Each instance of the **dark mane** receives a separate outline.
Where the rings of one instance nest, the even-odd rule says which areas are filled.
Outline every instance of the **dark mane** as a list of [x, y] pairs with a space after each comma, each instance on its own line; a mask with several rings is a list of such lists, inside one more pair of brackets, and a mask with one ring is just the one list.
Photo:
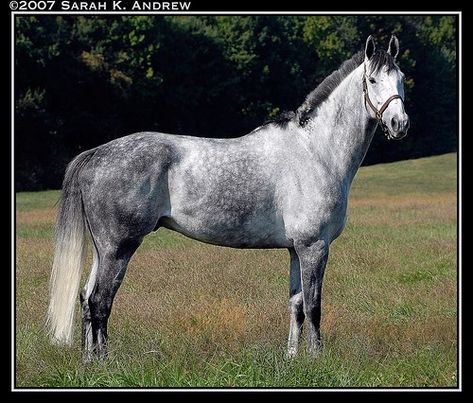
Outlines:
[[[328, 76], [311, 92], [307, 96], [303, 104], [294, 112], [284, 112], [273, 120], [266, 122], [266, 124], [273, 123], [281, 127], [285, 127], [291, 120], [296, 120], [299, 125], [303, 126], [307, 121], [311, 113], [326, 100], [330, 95], [350, 73], [363, 63], [364, 59], [364, 53], [360, 51], [347, 60], [342, 63], [340, 67]], [[393, 57], [385, 51], [377, 50], [370, 59], [371, 72], [377, 72], [385, 65], [389, 72], [396, 67]]]
[[302, 125], [306, 122], [311, 112], [324, 102], [343, 80], [363, 62], [364, 58], [364, 53], [360, 51], [349, 59], [343, 62], [339, 69], [334, 71], [328, 76], [311, 92], [307, 96], [303, 104], [297, 109], [296, 113], [299, 119], [299, 123]]

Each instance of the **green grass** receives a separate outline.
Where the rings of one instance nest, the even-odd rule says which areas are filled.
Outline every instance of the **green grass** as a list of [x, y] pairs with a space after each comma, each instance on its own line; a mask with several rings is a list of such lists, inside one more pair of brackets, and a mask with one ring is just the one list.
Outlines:
[[356, 175], [354, 180], [352, 197], [370, 196], [374, 194], [378, 195], [382, 194], [387, 195], [404, 195], [408, 193], [426, 193], [424, 194], [443, 192], [449, 193], [456, 192], [457, 181], [456, 168], [457, 161], [456, 154], [447, 154], [439, 156], [384, 164], [380, 164], [367, 167], [362, 167]]
[[50, 191], [36, 192], [22, 192], [16, 194], [16, 211], [30, 211], [39, 209], [50, 208], [54, 208], [59, 198], [60, 191], [56, 190], [48, 190]]
[[52, 260], [54, 209], [58, 191], [17, 194], [16, 271], [16, 383], [18, 387], [308, 387], [455, 387], [457, 382], [456, 229], [456, 154], [435, 157], [362, 168], [355, 179], [351, 193], [347, 228], [333, 244], [325, 278], [321, 325], [325, 349], [314, 360], [305, 354], [303, 341], [300, 356], [291, 362], [283, 358], [288, 328], [287, 295], [288, 256], [285, 250], [237, 250], [206, 245], [162, 229], [148, 236], [132, 260], [124, 282], [116, 298], [110, 321], [110, 356], [107, 361], [84, 364], [80, 356], [79, 321], [76, 317], [74, 345], [69, 349], [49, 345], [44, 329], [49, 274]]

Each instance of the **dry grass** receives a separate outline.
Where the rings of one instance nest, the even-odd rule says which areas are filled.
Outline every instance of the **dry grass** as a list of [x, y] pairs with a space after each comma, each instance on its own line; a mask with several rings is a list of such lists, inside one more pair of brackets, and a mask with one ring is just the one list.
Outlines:
[[416, 194], [408, 194], [400, 196], [381, 196], [376, 198], [356, 199], [352, 200], [350, 204], [350, 208], [356, 209], [356, 214], [350, 215], [350, 220], [352, 224], [400, 227], [407, 225], [446, 224], [451, 224], [456, 222], [456, 194], [435, 194], [428, 198], [422, 195]]
[[324, 287], [322, 330], [325, 337], [326, 352], [314, 362], [303, 357], [295, 363], [285, 363], [282, 359], [288, 328], [287, 295], [288, 256], [285, 250], [236, 250], [212, 246], [188, 240], [163, 229], [150, 236], [131, 261], [127, 275], [114, 303], [110, 324], [112, 358], [106, 366], [85, 367], [80, 363], [78, 328], [74, 348], [65, 350], [49, 347], [42, 327], [47, 304], [48, 280], [52, 258], [52, 228], [55, 210], [43, 206], [37, 208], [17, 209], [16, 270], [17, 357], [17, 382], [19, 386], [49, 385], [196, 386], [454, 386], [456, 382], [456, 297], [456, 195], [450, 191], [419, 191], [389, 195], [367, 179], [363, 186], [374, 188], [365, 196], [355, 187], [351, 201], [348, 225], [344, 233], [332, 246]]
[[38, 224], [51, 224], [54, 222], [56, 213], [54, 209], [46, 208], [48, 209], [42, 209], [27, 211], [16, 211], [16, 224], [25, 224], [29, 225], [33, 223]]

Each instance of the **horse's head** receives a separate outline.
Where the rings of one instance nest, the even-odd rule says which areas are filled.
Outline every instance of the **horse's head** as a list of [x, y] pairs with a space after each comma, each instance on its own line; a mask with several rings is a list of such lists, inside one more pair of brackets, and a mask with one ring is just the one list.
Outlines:
[[373, 38], [370, 35], [366, 41], [365, 52], [363, 82], [364, 100], [367, 111], [370, 116], [377, 119], [388, 139], [400, 139], [406, 136], [410, 124], [409, 118], [404, 109], [404, 85], [403, 87], [404, 75], [396, 63], [396, 58], [399, 52], [399, 40], [394, 36], [392, 36], [387, 51], [376, 50]]

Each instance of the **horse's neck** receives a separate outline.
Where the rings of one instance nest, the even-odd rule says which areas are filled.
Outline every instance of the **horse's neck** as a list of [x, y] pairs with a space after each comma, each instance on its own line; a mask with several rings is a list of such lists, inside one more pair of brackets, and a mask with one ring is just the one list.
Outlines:
[[363, 104], [362, 91], [362, 67], [360, 66], [347, 76], [319, 108], [312, 119], [307, 123], [307, 129], [310, 133], [310, 138], [313, 143], [314, 149], [322, 150], [321, 158], [329, 158], [331, 164], [341, 177], [350, 184], [360, 165], [369, 147], [376, 125], [369, 117]]

